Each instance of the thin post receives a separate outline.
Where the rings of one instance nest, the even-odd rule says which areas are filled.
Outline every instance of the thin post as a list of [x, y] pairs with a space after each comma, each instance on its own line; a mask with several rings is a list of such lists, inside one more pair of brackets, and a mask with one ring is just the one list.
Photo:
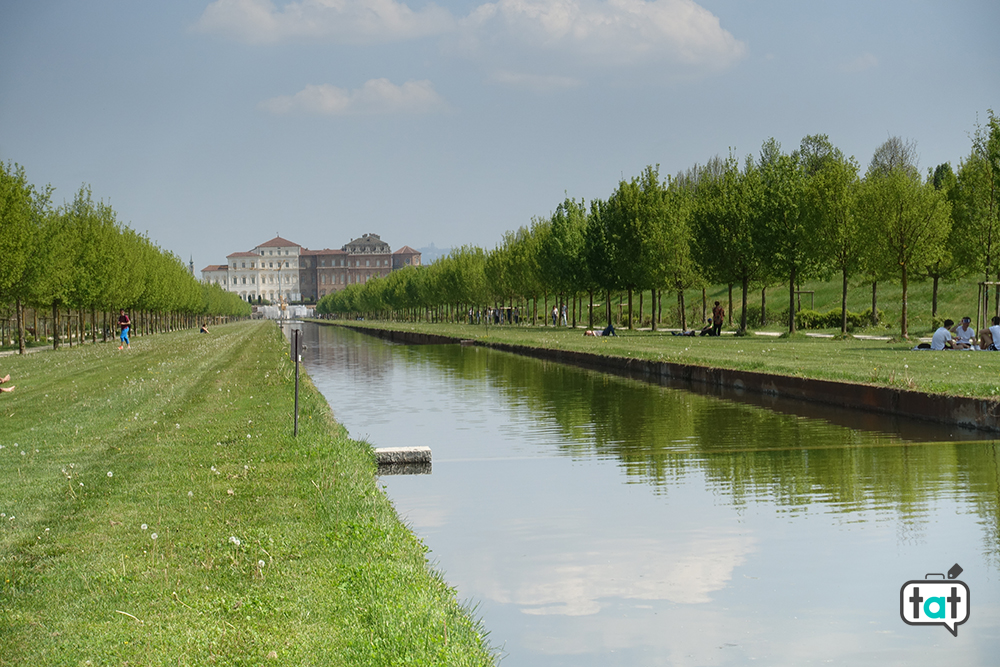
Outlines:
[[299, 329], [292, 330], [293, 338], [293, 354], [295, 361], [295, 383], [294, 406], [294, 419], [293, 436], [297, 438], [298, 424], [299, 402], [299, 375], [300, 349]]

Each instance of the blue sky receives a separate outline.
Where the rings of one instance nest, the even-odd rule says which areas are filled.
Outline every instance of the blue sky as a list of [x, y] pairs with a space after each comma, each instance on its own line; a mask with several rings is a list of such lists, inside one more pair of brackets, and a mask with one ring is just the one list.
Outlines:
[[550, 213], [564, 197], [603, 198], [648, 164], [659, 164], [665, 176], [729, 151], [753, 154], [772, 135], [790, 152], [806, 134], [823, 133], [864, 166], [877, 146], [893, 134], [916, 141], [922, 169], [967, 156], [977, 118], [1000, 106], [1000, 4], [993, 0], [782, 1], [778, 0], [531, 0], [404, 2], [393, 0], [174, 0], [167, 2], [0, 0], [0, 159], [24, 165], [31, 183], [54, 186], [56, 203], [70, 199], [83, 183], [115, 208], [121, 220], [200, 268], [279, 235], [311, 248], [338, 247], [363, 233], [376, 232], [394, 247], [472, 244], [492, 248], [507, 231]]

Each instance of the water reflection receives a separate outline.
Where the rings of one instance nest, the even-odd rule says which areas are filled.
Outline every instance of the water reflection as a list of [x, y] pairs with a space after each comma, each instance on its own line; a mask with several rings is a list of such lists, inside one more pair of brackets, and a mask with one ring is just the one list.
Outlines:
[[[505, 646], [505, 665], [799, 664], [831, 660], [851, 664], [989, 664], [1000, 647], [997, 562], [1000, 463], [994, 442], [941, 443], [949, 429], [864, 415], [853, 429], [842, 425], [858, 419], [845, 411], [779, 403], [759, 396], [737, 402], [476, 348], [453, 346], [396, 346], [352, 332], [313, 326], [305, 328], [308, 370], [350, 432], [379, 446], [420, 443], [434, 449], [433, 475], [381, 478], [398, 509], [425, 541], [459, 595], [477, 602], [494, 642]], [[957, 642], [943, 629], [908, 627], [899, 619], [898, 590], [906, 580], [949, 568], [957, 560], [966, 570], [962, 577], [975, 592], [971, 620], [961, 628]]]

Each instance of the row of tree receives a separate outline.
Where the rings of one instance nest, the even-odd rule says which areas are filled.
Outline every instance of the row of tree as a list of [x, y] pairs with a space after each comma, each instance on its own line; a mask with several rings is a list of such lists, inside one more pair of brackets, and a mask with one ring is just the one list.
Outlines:
[[[250, 306], [234, 295], [198, 282], [177, 256], [161, 249], [146, 237], [119, 222], [111, 205], [93, 200], [90, 188], [82, 187], [71, 202], [53, 208], [51, 188], [39, 189], [30, 184], [22, 167], [11, 163], [0, 163], [0, 256], [3, 260], [0, 276], [0, 306], [16, 307], [19, 347], [23, 354], [25, 343], [25, 308], [51, 310], [55, 325], [54, 346], [59, 347], [59, 318], [64, 309], [90, 315], [91, 333], [96, 341], [97, 314], [124, 309], [140, 313], [147, 330], [177, 325], [179, 318], [202, 315], [242, 317], [250, 315]], [[85, 317], [77, 317], [81, 339]]]
[[709, 284], [738, 285], [743, 295], [739, 331], [746, 331], [748, 290], [784, 283], [789, 287], [788, 331], [795, 332], [795, 291], [804, 278], [840, 279], [843, 287], [841, 329], [847, 331], [847, 292], [850, 281], [872, 284], [872, 317], [877, 317], [877, 285], [887, 280], [902, 285], [901, 336], [908, 336], [907, 286], [915, 279], [933, 279], [935, 305], [939, 280], [974, 274], [984, 283], [980, 311], [1000, 311], [1000, 285], [1000, 119], [990, 110], [988, 123], [975, 129], [970, 153], [954, 171], [948, 162], [921, 176], [914, 144], [893, 136], [876, 150], [863, 176], [858, 161], [845, 155], [823, 135], [808, 136], [789, 154], [773, 138], [764, 143], [758, 156], [715, 158], [663, 180], [652, 165], [631, 180], [622, 180], [608, 198], [587, 203], [567, 198], [551, 215], [507, 234], [492, 252], [465, 245], [428, 267], [403, 271], [325, 296], [317, 307], [321, 313], [373, 313], [413, 317], [446, 308], [454, 314], [490, 305], [547, 304], [550, 295], [576, 306], [578, 296], [604, 293], [610, 320], [610, 293], [628, 294], [628, 323], [631, 327], [633, 293], [652, 292], [655, 307], [665, 291], [677, 293], [682, 319], [684, 290]]

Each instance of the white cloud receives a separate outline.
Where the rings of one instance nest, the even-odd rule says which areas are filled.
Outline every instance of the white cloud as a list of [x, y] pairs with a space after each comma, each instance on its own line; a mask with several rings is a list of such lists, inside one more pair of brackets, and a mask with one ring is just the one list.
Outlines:
[[526, 88], [542, 92], [568, 89], [582, 86], [584, 82], [577, 78], [551, 75], [541, 75], [503, 70], [498, 70], [490, 77], [494, 82], [515, 87]]
[[[648, 601], [665, 600], [680, 604], [701, 604], [711, 601], [711, 594], [726, 587], [735, 570], [756, 547], [752, 538], [735, 534], [713, 534], [695, 531], [681, 545], [640, 538], [611, 540], [592, 544], [586, 552], [538, 558], [533, 568], [518, 560], [520, 569], [516, 576], [509, 573], [490, 579], [487, 567], [487, 577], [476, 583], [487, 599], [519, 605], [524, 614], [580, 616], [598, 614], [610, 598]], [[489, 563], [489, 557], [484, 556], [479, 563]]]
[[878, 61], [877, 57], [870, 53], [865, 53], [851, 61], [842, 65], [841, 70], [848, 73], [859, 72], [874, 68], [878, 65]]
[[747, 50], [745, 44], [723, 29], [718, 18], [692, 0], [607, 0], [501, 0], [481, 5], [462, 21], [463, 47], [475, 51], [489, 50], [504, 42], [543, 52], [561, 53], [570, 57], [604, 64], [625, 65], [651, 61], [665, 61], [698, 68], [721, 69], [742, 58]]
[[310, 85], [292, 96], [283, 96], [272, 98], [261, 103], [261, 107], [274, 114], [304, 113], [304, 114], [337, 116], [342, 115], [415, 114], [437, 113], [447, 111], [449, 106], [434, 90], [430, 81], [409, 81], [400, 86], [395, 85], [386, 78], [368, 80], [359, 90], [347, 90], [330, 85]]
[[[397, 41], [452, 33], [461, 51], [504, 62], [516, 61], [526, 55], [536, 60], [543, 53], [565, 61], [618, 66], [649, 62], [664, 62], [689, 68], [715, 70], [725, 68], [746, 55], [746, 45], [720, 26], [719, 18], [692, 0], [503, 0], [479, 5], [466, 18], [458, 19], [447, 10], [430, 3], [418, 10], [395, 0], [301, 0], [277, 6], [272, 0], [215, 0], [206, 9], [193, 28], [202, 32], [225, 34], [250, 43], [270, 43], [300, 39], [324, 40], [343, 43], [371, 43]], [[536, 66], [545, 67], [546, 62], [535, 62]]]
[[194, 27], [198, 31], [224, 34], [249, 43], [270, 43], [303, 38], [349, 43], [375, 43], [403, 40], [440, 34], [455, 29], [455, 20], [448, 11], [430, 3], [417, 12], [405, 4], [391, 0], [304, 0], [288, 3], [279, 8], [270, 0], [217, 0], [208, 6]]

